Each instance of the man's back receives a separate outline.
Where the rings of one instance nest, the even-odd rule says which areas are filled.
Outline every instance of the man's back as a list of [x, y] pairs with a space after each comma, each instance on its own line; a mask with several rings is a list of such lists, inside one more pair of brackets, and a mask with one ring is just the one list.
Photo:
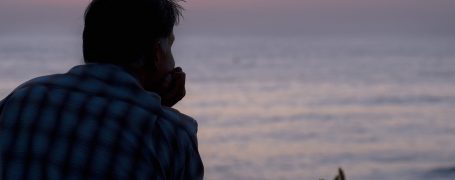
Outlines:
[[18, 88], [0, 103], [0, 155], [1, 179], [113, 179], [202, 179], [203, 167], [197, 148], [197, 142], [196, 137], [197, 125], [194, 120], [170, 108], [162, 107], [158, 95], [145, 91], [133, 77], [122, 68], [114, 65], [102, 64], [90, 64], [76, 67], [65, 74], [48, 76], [35, 79], [26, 83]]

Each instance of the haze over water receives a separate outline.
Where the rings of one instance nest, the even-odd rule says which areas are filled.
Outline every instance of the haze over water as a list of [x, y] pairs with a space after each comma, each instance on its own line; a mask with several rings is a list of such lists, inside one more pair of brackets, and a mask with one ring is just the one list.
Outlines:
[[[322, 178], [331, 179], [340, 165], [344, 168], [349, 179], [367, 180], [424, 179], [454, 179], [455, 155], [455, 126], [453, 122], [455, 103], [455, 40], [453, 18], [453, 1], [436, 0], [431, 2], [414, 0], [376, 1], [343, 0], [301, 1], [286, 0], [279, 4], [271, 1], [254, 0], [234, 2], [193, 0], [187, 2], [187, 16], [176, 30], [177, 41], [173, 50], [178, 65], [183, 67], [188, 77], [188, 95], [176, 108], [198, 119], [200, 151], [206, 167], [206, 179], [317, 179]], [[70, 4], [53, 1], [36, 0], [31, 3], [6, 0], [0, 9], [9, 11], [1, 11], [0, 50], [0, 96], [4, 97], [19, 84], [31, 78], [42, 75], [65, 72], [74, 65], [80, 64], [82, 59], [80, 33], [84, 1], [74, 1]], [[19, 17], [14, 8], [31, 10]], [[33, 15], [47, 9], [41, 18]]]

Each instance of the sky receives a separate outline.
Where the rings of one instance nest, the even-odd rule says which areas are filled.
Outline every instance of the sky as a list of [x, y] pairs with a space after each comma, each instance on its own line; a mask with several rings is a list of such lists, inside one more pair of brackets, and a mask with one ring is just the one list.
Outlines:
[[[184, 19], [176, 30], [182, 33], [200, 35], [262, 35], [291, 36], [303, 34], [372, 33], [396, 33], [400, 34], [413, 33], [427, 33], [437, 35], [455, 35], [455, 0], [188, 0], [182, 5], [186, 8]], [[76, 33], [80, 32], [83, 26], [83, 11], [90, 0], [0, 0], [0, 34], [19, 33], [34, 33], [53, 32]]]

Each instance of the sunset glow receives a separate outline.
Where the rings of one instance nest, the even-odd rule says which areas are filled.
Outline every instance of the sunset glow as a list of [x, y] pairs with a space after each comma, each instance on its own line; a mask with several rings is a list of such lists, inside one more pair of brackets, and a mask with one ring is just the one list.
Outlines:
[[[278, 1], [274, 0], [189, 0], [180, 4], [186, 9], [184, 13], [185, 19], [182, 23], [186, 33], [195, 34], [213, 33], [224, 34], [255, 34], [260, 33], [277, 35], [288, 34], [296, 34], [322, 32], [330, 33], [347, 32], [414, 32], [451, 33], [455, 32], [455, 21], [453, 21], [455, 5], [451, 0], [420, 1], [412, 0], [282, 0]], [[10, 22], [7, 29], [15, 29], [15, 26], [29, 26], [31, 22], [39, 24], [54, 24], [60, 27], [64, 24], [80, 24], [84, 10], [91, 0], [34, 0], [29, 2], [10, 0], [5, 0], [0, 3], [0, 21]]]

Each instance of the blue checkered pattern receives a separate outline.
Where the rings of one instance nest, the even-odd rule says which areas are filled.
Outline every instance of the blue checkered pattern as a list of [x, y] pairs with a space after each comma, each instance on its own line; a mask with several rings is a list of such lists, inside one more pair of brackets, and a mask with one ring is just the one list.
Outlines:
[[88, 64], [74, 67], [67, 73], [36, 78], [20, 86], [0, 103], [0, 171], [2, 180], [23, 179], [53, 179], [57, 180], [72, 179], [203, 179], [203, 165], [198, 151], [196, 138], [197, 124], [193, 119], [174, 110], [160, 105], [160, 98], [157, 94], [145, 91], [129, 73], [120, 67], [107, 64]]

